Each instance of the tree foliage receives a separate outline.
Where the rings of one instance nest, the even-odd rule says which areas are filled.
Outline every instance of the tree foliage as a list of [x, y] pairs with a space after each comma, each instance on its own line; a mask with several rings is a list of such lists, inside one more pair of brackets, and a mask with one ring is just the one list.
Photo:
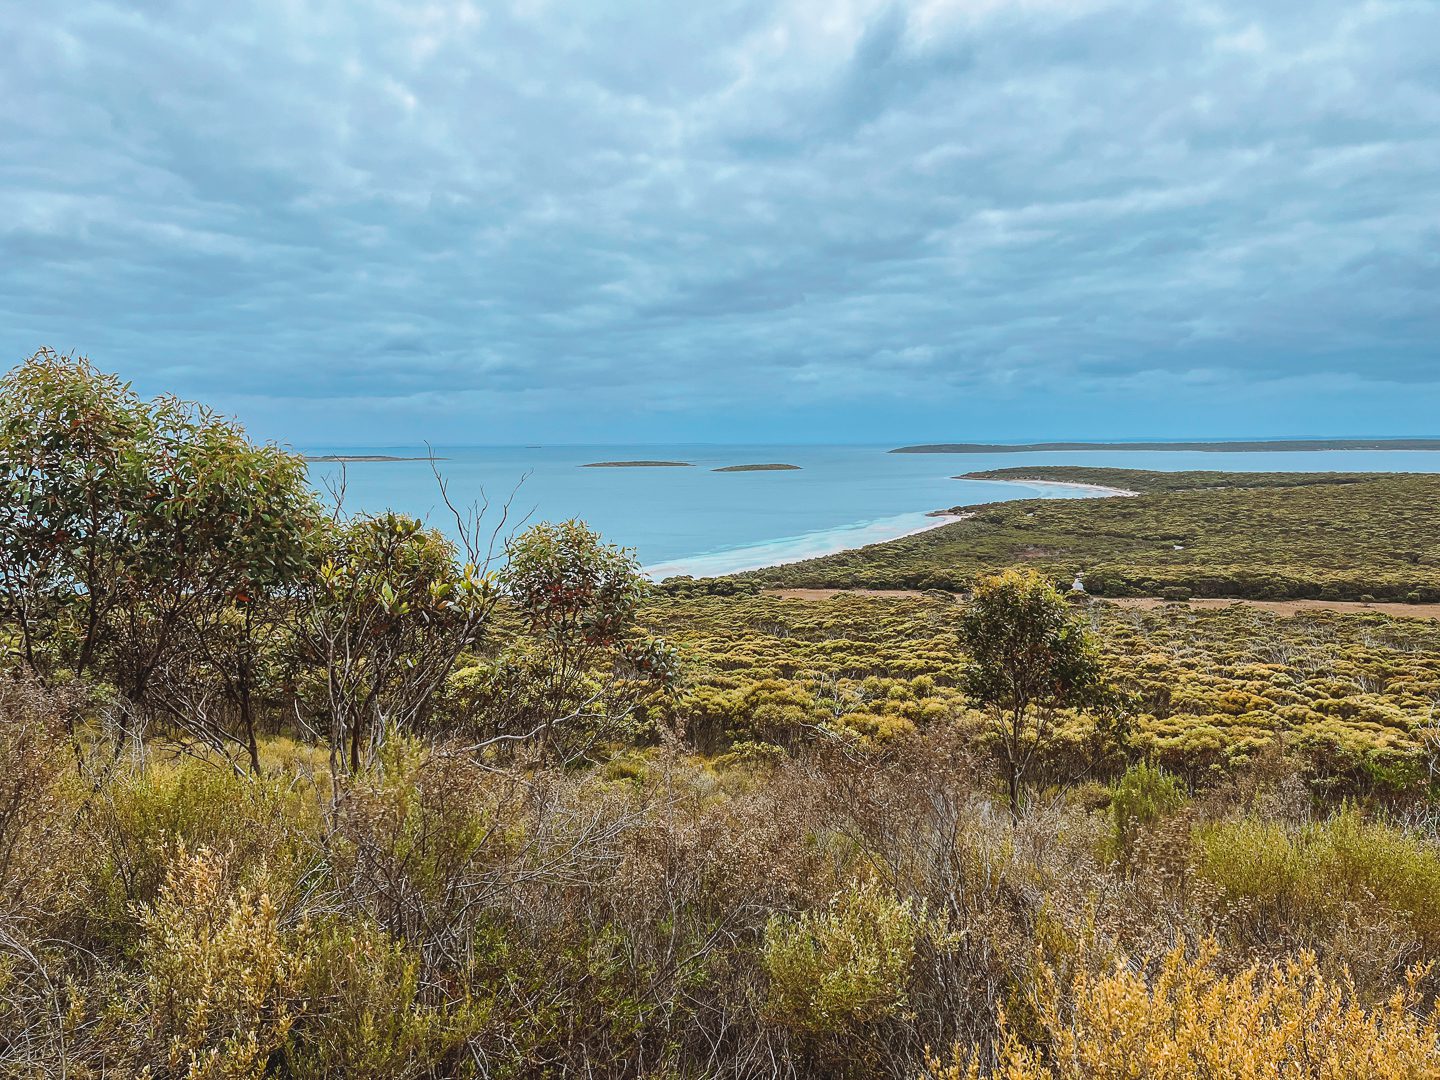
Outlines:
[[43, 349], [6, 375], [0, 388], [0, 599], [27, 663], [36, 670], [65, 664], [81, 672], [91, 667], [104, 621], [113, 609], [144, 489], [141, 447], [150, 434], [150, 417], [144, 403], [117, 377], [99, 372], [89, 361]]
[[969, 660], [962, 675], [965, 691], [988, 712], [991, 732], [1006, 770], [1011, 814], [1020, 813], [1023, 780], [1043, 742], [1049, 737], [1057, 710], [1097, 701], [1102, 678], [1096, 643], [1074, 611], [1049, 581], [1035, 572], [1011, 571], [981, 580], [958, 618], [958, 634]]
[[510, 541], [498, 582], [521, 627], [499, 649], [457, 672], [453, 686], [475, 732], [489, 744], [533, 744], [546, 756], [568, 761], [586, 753], [600, 742], [633, 733], [636, 706], [645, 696], [666, 691], [676, 678], [676, 657], [664, 641], [643, 632], [637, 622], [638, 609], [649, 588], [632, 552], [606, 543], [582, 521], [537, 524]]
[[459, 563], [456, 545], [412, 517], [389, 513], [335, 522], [320, 534], [320, 563], [315, 578], [296, 609], [295, 632], [315, 670], [304, 701], [330, 741], [332, 769], [358, 770], [387, 735], [399, 730], [417, 730], [426, 723], [432, 703], [462, 651], [478, 642], [485, 629], [495, 598], [492, 576], [473, 562]]
[[[218, 742], [226, 732], [243, 742], [255, 763], [254, 715], [248, 704], [253, 691], [255, 611], [276, 593], [292, 587], [305, 573], [320, 512], [300, 458], [273, 445], [255, 446], [237, 423], [171, 397], [144, 402], [127, 385], [82, 359], [42, 350], [7, 375], [0, 392], [0, 596], [26, 664], [42, 676], [62, 668], [104, 676], [120, 691], [132, 726], [163, 710]], [[219, 696], [239, 718], [240, 735], [217, 716], [196, 720], [193, 694], [180, 706], [173, 693], [155, 692], [168, 665], [193, 668], [209, 659], [208, 676], [222, 679]], [[233, 663], [214, 664], [223, 649]]]

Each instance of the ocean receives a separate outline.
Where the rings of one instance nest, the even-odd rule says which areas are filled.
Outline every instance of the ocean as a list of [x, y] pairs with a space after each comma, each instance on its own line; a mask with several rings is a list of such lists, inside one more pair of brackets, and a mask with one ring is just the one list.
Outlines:
[[[1440, 472], [1440, 451], [1211, 452], [1100, 451], [997, 454], [889, 454], [889, 446], [682, 445], [570, 446], [433, 448], [453, 501], [468, 505], [488, 498], [487, 532], [498, 523], [501, 504], [511, 502], [505, 533], [526, 523], [581, 517], [610, 541], [633, 549], [649, 574], [658, 580], [676, 574], [715, 575], [816, 556], [897, 537], [936, 524], [928, 512], [958, 505], [1023, 498], [1091, 497], [1091, 491], [952, 479], [956, 474], [997, 468], [1062, 464], [1164, 470]], [[345, 512], [401, 511], [419, 516], [449, 533], [455, 530], [427, 461], [312, 463], [311, 480], [323, 491], [343, 476]], [[415, 447], [329, 448], [307, 448], [309, 454], [420, 456], [427, 450]], [[618, 460], [688, 461], [693, 467], [631, 468], [582, 468], [586, 463]], [[714, 472], [719, 467], [759, 463], [794, 464], [798, 471]]]

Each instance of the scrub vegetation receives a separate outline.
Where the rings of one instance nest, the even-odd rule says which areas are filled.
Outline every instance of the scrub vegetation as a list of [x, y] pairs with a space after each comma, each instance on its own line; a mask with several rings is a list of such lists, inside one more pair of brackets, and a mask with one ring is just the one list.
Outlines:
[[[756, 1077], [837, 1078], [1428, 1077], [1440, 1070], [1434, 955], [1440, 946], [1440, 847], [1435, 840], [1440, 624], [1375, 614], [1274, 616], [1247, 608], [1134, 610], [1067, 596], [1033, 566], [975, 565], [971, 598], [843, 595], [820, 601], [649, 587], [632, 558], [575, 520], [506, 531], [503, 508], [455, 509], [448, 535], [400, 514], [346, 515], [314, 497], [298, 459], [189, 404], [145, 400], [80, 359], [42, 352], [0, 385], [0, 641], [0, 1075], [22, 1077]], [[1217, 497], [1408, 483], [1367, 480], [1216, 492]]]

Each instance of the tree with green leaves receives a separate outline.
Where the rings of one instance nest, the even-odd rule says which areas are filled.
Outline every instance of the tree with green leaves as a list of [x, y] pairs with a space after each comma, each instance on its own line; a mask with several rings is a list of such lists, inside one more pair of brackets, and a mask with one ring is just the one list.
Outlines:
[[150, 679], [187, 628], [196, 630], [204, 648], [206, 634], [227, 608], [249, 608], [269, 590], [295, 582], [307, 570], [307, 539], [322, 520], [301, 458], [274, 446], [254, 446], [239, 425], [189, 403], [161, 398], [151, 406], [151, 432], [143, 448], [144, 494], [130, 510], [132, 545], [122, 567], [112, 664], [118, 685], [136, 702], [144, 699]]
[[[243, 743], [252, 767], [258, 768], [253, 692], [257, 611], [276, 594], [292, 588], [306, 572], [310, 536], [322, 519], [301, 458], [278, 447], [252, 443], [238, 424], [173, 397], [144, 402], [118, 377], [100, 372], [87, 359], [41, 350], [7, 375], [0, 385], [0, 605], [26, 664], [42, 677], [62, 668], [105, 677], [119, 692], [132, 733], [157, 709], [217, 749], [231, 742]], [[219, 708], [207, 707], [194, 679], [202, 660], [220, 684]], [[183, 668], [183, 681], [165, 678]]]
[[389, 732], [422, 728], [434, 699], [462, 652], [478, 643], [486, 628], [495, 598], [493, 576], [473, 560], [461, 563], [456, 545], [415, 518], [387, 512], [332, 522], [321, 536], [316, 577], [296, 613], [294, 631], [319, 677], [302, 697], [329, 739], [332, 771], [337, 774], [361, 770]]
[[507, 562], [499, 578], [501, 587], [522, 618], [526, 630], [495, 657], [460, 674], [460, 690], [471, 695], [474, 713], [489, 739], [532, 741], [549, 757], [574, 761], [603, 739], [623, 734], [639, 700], [651, 691], [667, 689], [677, 674], [677, 660], [665, 642], [640, 632], [635, 617], [649, 587], [631, 550], [608, 544], [581, 520], [536, 524], [506, 545]]
[[988, 729], [1006, 772], [1009, 809], [1017, 819], [1021, 811], [1024, 781], [1037, 753], [1051, 735], [1057, 711], [1070, 707], [1080, 707], [1099, 699], [1103, 676], [1095, 641], [1078, 616], [1051, 581], [1032, 571], [1010, 570], [979, 580], [959, 619], [959, 639], [969, 659], [964, 672], [964, 687], [974, 702], [986, 712]]
[[106, 621], [116, 601], [124, 563], [133, 547], [133, 513], [145, 491], [142, 447], [151, 428], [150, 412], [126, 382], [97, 370], [89, 361], [43, 348], [0, 380], [0, 609], [24, 662], [39, 675], [64, 667], [81, 674], [93, 665]]
[[[136, 512], [136, 543], [129, 560], [135, 571], [124, 579], [113, 645], [117, 681], [133, 701], [146, 702], [158, 677], [170, 716], [218, 750], [237, 735], [253, 770], [259, 771], [256, 704], [262, 643], [275, 637], [275, 627], [313, 570], [314, 539], [324, 520], [301, 457], [274, 446], [253, 444], [239, 425], [188, 403], [163, 398], [151, 408], [155, 423], [149, 451], [146, 497]], [[198, 662], [222, 708], [208, 709], [184, 690], [197, 684], [182, 673]], [[165, 678], [176, 663], [183, 670], [179, 680]]]

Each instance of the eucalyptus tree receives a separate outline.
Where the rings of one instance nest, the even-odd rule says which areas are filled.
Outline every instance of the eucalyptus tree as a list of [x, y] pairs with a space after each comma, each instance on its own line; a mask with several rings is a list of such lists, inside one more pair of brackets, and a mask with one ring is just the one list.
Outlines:
[[25, 663], [40, 675], [65, 667], [82, 674], [93, 664], [133, 540], [133, 513], [144, 491], [142, 448], [151, 430], [150, 412], [126, 382], [96, 369], [89, 361], [43, 348], [0, 380], [0, 612]]
[[664, 642], [640, 631], [637, 612], [650, 587], [632, 551], [608, 544], [583, 521], [537, 524], [507, 543], [506, 564], [499, 577], [504, 594], [522, 620], [524, 631], [490, 662], [464, 673], [481, 706], [486, 733], [492, 738], [534, 741], [546, 755], [566, 761], [582, 755], [602, 739], [630, 734], [627, 726], [639, 701], [648, 692], [669, 687], [678, 673], [676, 655]]
[[[145, 402], [120, 378], [100, 371], [86, 359], [41, 349], [0, 381], [0, 608], [24, 662], [43, 677], [66, 667], [76, 675], [102, 677], [114, 685], [134, 721], [158, 705], [184, 726], [209, 735], [207, 742], [243, 741], [253, 766], [258, 766], [253, 708], [256, 612], [277, 593], [293, 588], [303, 576], [320, 512], [300, 457], [272, 445], [255, 445], [238, 424], [174, 397]], [[156, 677], [167, 671], [196, 675], [196, 658], [208, 659], [208, 673], [222, 682], [221, 698], [239, 718], [238, 737], [229, 718], [194, 708], [203, 697], [192, 682], [170, 684], [157, 696]]]
[[1006, 772], [1008, 802], [1012, 816], [1019, 817], [1025, 778], [1037, 754], [1051, 735], [1058, 710], [1081, 706], [1101, 698], [1102, 674], [1096, 643], [1077, 614], [1049, 580], [1032, 571], [1011, 570], [979, 580], [959, 619], [959, 638], [968, 656], [962, 680], [966, 692], [986, 713], [988, 729]]
[[306, 595], [295, 611], [294, 632], [316, 674], [301, 697], [329, 741], [332, 773], [359, 771], [389, 732], [423, 728], [434, 699], [463, 651], [480, 641], [495, 601], [494, 577], [473, 557], [462, 563], [459, 548], [438, 531], [409, 516], [389, 513], [331, 521], [320, 535], [317, 568]]
[[[159, 677], [170, 716], [218, 749], [228, 742], [241, 742], [252, 769], [259, 771], [256, 704], [262, 647], [276, 637], [276, 627], [313, 570], [314, 539], [324, 520], [301, 457], [273, 445], [255, 445], [238, 424], [189, 403], [166, 398], [152, 406], [153, 429], [143, 461], [147, 469], [145, 497], [134, 511], [134, 542], [120, 586], [111, 656], [116, 682], [133, 702], [146, 703]], [[207, 709], [205, 691], [215, 686], [222, 710]], [[207, 678], [186, 677], [195, 670]]]

